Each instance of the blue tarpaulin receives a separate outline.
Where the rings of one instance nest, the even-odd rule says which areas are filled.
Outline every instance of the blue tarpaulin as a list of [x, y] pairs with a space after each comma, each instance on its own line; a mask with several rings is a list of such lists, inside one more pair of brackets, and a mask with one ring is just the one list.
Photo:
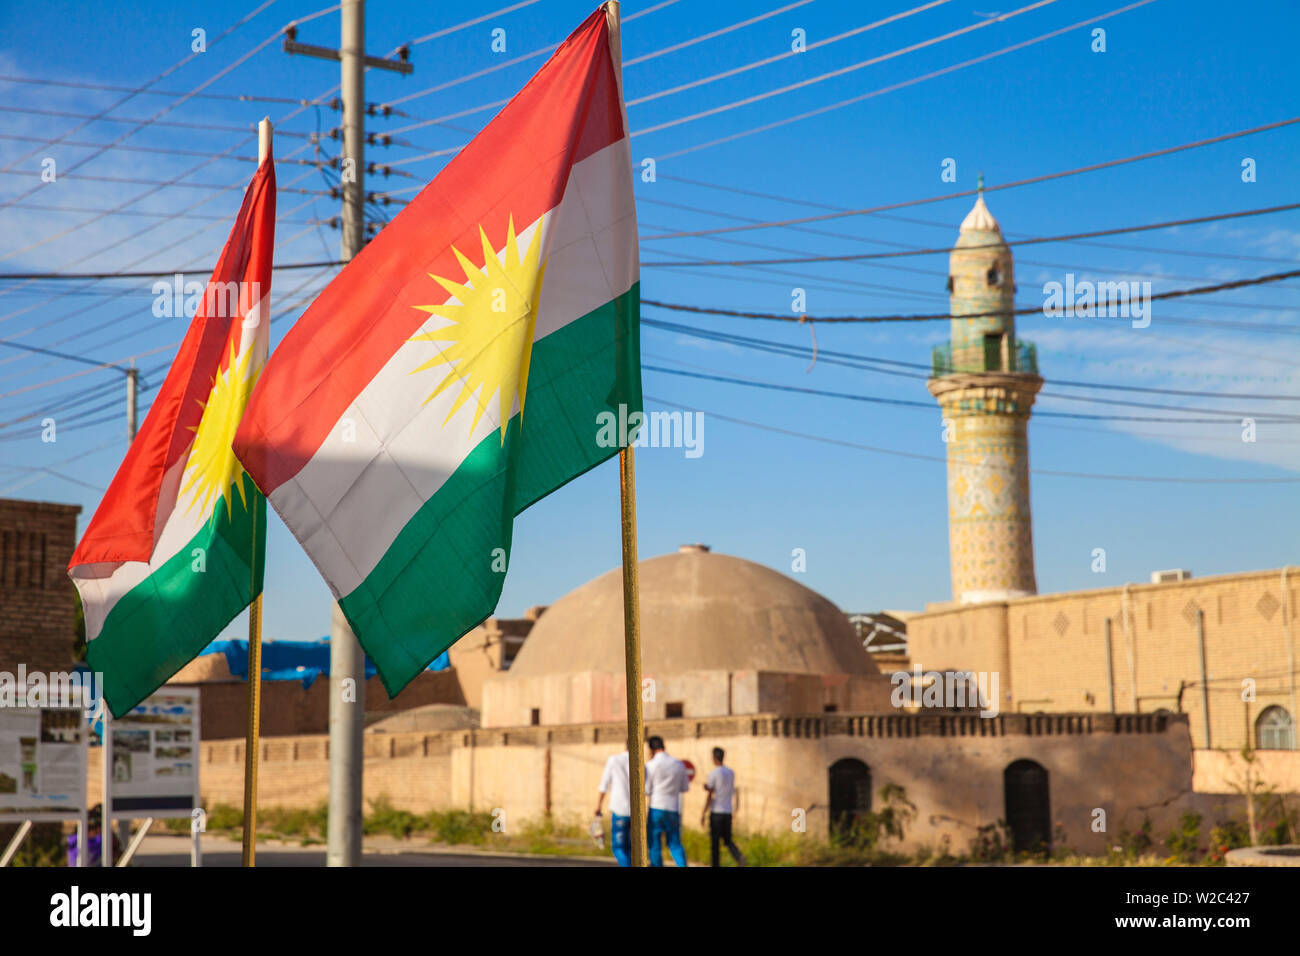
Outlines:
[[[329, 675], [330, 647], [328, 638], [315, 641], [264, 641], [261, 648], [262, 660], [262, 679], [272, 681], [301, 680], [304, 688], [310, 687], [317, 677]], [[230, 672], [241, 679], [248, 679], [248, 644], [246, 639], [214, 640], [199, 656], [220, 653], [224, 655]], [[448, 655], [445, 651], [429, 665], [428, 670], [443, 670], [449, 667]], [[368, 654], [365, 659], [365, 677], [370, 678], [377, 672]]]

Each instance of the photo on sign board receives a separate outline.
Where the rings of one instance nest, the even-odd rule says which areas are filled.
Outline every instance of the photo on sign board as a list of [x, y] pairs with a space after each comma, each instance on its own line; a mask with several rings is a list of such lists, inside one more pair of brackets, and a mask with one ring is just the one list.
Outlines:
[[119, 749], [136, 753], [148, 753], [150, 749], [150, 735], [148, 730], [114, 730], [113, 737], [113, 743], [115, 750]]
[[42, 710], [40, 720], [41, 735], [40, 739], [42, 743], [65, 744], [76, 744], [80, 738], [80, 713], [75, 710]]
[[132, 755], [124, 751], [115, 751], [113, 758], [113, 780], [118, 783], [126, 783], [132, 781]]

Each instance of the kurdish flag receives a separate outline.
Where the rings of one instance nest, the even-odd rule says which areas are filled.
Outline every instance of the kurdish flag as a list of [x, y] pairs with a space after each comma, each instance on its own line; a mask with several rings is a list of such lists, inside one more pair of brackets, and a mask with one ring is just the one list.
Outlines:
[[262, 590], [266, 517], [265, 500], [235, 458], [230, 443], [267, 355], [276, 186], [272, 159], [268, 156], [252, 178], [233, 228], [176, 357], [143, 423], [70, 561], [69, 571], [84, 605], [88, 666], [104, 675], [105, 700], [114, 715], [126, 713], [196, 656]]
[[640, 410], [638, 255], [630, 150], [621, 87], [616, 5], [606, 4], [586, 20], [484, 130], [338, 275], [282, 340], [259, 383], [233, 443], [236, 454], [319, 569], [392, 696], [451, 644], [493, 612], [501, 592], [515, 515], [619, 451], [617, 442], [599, 434], [598, 415]]

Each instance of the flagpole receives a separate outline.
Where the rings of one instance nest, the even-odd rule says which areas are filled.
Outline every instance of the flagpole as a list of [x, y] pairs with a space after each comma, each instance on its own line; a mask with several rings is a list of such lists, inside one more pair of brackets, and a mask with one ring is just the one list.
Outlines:
[[[630, 796], [630, 847], [631, 867], [647, 866], [647, 818], [645, 805], [644, 730], [641, 691], [641, 667], [634, 455], [632, 446], [626, 443], [619, 455], [624, 611], [627, 731]], [[604, 3], [609, 34], [610, 52], [622, 104], [621, 18], [619, 0]], [[623, 106], [623, 122], [625, 134], [627, 130], [626, 110]]]
[[[255, 867], [255, 848], [257, 797], [261, 683], [261, 624], [262, 594], [258, 590], [249, 607], [248, 654], [248, 715], [245, 756], [242, 866]], [[258, 507], [255, 503], [251, 508], [252, 528], [252, 552], [250, 566], [250, 587], [255, 590], [257, 582]], [[259, 167], [271, 155], [272, 125], [268, 116], [259, 122]], [[269, 316], [269, 293], [260, 303], [261, 316]]]
[[641, 690], [641, 661], [636, 520], [635, 479], [633, 449], [630, 445], [620, 451], [620, 483], [626, 674], [627, 736], [631, 806], [630, 836], [631, 844], [631, 866], [646, 867], [647, 845], [643, 740], [644, 736]]

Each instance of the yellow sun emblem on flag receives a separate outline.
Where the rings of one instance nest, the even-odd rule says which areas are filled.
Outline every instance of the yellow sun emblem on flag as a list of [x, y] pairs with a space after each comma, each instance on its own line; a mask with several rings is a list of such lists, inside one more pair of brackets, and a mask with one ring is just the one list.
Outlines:
[[415, 306], [421, 310], [452, 321], [448, 326], [412, 337], [411, 341], [447, 343], [436, 355], [413, 370], [412, 374], [442, 365], [449, 367], [437, 387], [424, 399], [426, 404], [444, 391], [459, 384], [461, 389], [443, 422], [444, 426], [466, 402], [475, 397], [475, 411], [469, 431], [473, 433], [493, 397], [497, 397], [502, 444], [516, 398], [523, 413], [530, 359], [545, 265], [540, 262], [542, 224], [537, 226], [526, 251], [521, 255], [512, 216], [502, 257], [498, 257], [483, 228], [479, 228], [484, 264], [481, 270], [458, 249], [451, 247], [465, 275], [465, 284], [430, 274], [456, 301], [445, 304]]
[[207, 403], [199, 402], [204, 411], [198, 426], [191, 427], [195, 437], [185, 468], [182, 495], [198, 489], [186, 511], [199, 504], [201, 512], [206, 512], [215, 498], [225, 496], [228, 517], [232, 514], [233, 496], [226, 492], [234, 485], [245, 508], [247, 503], [243, 481], [244, 469], [232, 451], [232, 442], [257, 375], [248, 376], [251, 350], [237, 357], [232, 343], [230, 359], [225, 370], [217, 372]]

